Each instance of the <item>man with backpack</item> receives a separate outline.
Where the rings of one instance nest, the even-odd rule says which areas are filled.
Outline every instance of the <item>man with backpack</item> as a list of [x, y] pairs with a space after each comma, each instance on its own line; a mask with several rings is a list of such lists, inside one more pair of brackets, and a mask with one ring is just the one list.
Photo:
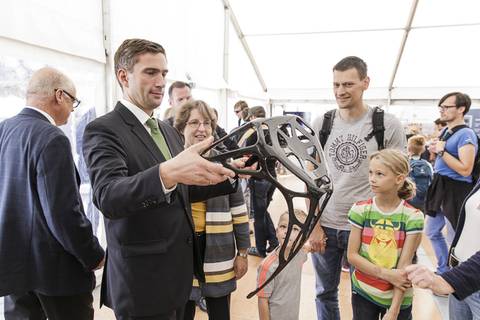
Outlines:
[[368, 163], [369, 155], [380, 149], [387, 148], [393, 148], [405, 150], [406, 138], [403, 128], [399, 120], [390, 114], [384, 113], [382, 109], [369, 106], [363, 100], [363, 92], [368, 89], [370, 79], [367, 75], [367, 65], [361, 58], [351, 56], [343, 59], [333, 67], [333, 83], [335, 97], [339, 108], [328, 112], [313, 123], [314, 130], [320, 134], [320, 141], [324, 149], [334, 186], [333, 194], [311, 236], [312, 249], [317, 252], [312, 255], [316, 278], [316, 303], [318, 319], [340, 319], [338, 303], [338, 287], [340, 279], [342, 257], [347, 248], [350, 226], [347, 216], [349, 210], [354, 203], [372, 196], [368, 181], [369, 174]]
[[[447, 243], [451, 244], [452, 242], [461, 207], [464, 200], [473, 187], [472, 171], [476, 171], [474, 166], [478, 149], [478, 139], [474, 131], [465, 125], [464, 116], [470, 110], [471, 100], [468, 95], [460, 92], [451, 92], [441, 98], [438, 105], [441, 119], [447, 122], [447, 126], [440, 134], [439, 140], [432, 143], [428, 150], [436, 155], [434, 170], [435, 176], [428, 190], [425, 205], [425, 212], [429, 217], [426, 222], [425, 232], [431, 242], [438, 261], [437, 273], [441, 274], [449, 269], [447, 264], [448, 256], [448, 250]], [[447, 225], [447, 242], [442, 233], [442, 229]]]

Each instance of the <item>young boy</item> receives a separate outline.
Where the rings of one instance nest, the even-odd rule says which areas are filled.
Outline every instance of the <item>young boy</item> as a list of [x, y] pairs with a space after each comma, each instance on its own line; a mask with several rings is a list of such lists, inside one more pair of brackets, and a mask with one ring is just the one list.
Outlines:
[[433, 168], [429, 162], [420, 158], [422, 153], [425, 149], [426, 139], [422, 136], [416, 135], [409, 138], [407, 147], [411, 171], [410, 169], [409, 177], [416, 183], [416, 196], [408, 201], [414, 207], [424, 212], [425, 197], [429, 186], [433, 179]]
[[[258, 299], [259, 316], [260, 320], [283, 320], [293, 320], [299, 318], [299, 313], [301, 286], [301, 276], [303, 264], [307, 259], [308, 244], [306, 244], [302, 250], [300, 250], [290, 263], [267, 285], [257, 293]], [[286, 237], [289, 220], [289, 216], [288, 211], [283, 213], [280, 217], [276, 233], [280, 245], [271, 254], [264, 259], [258, 268], [257, 285], [262, 285], [278, 267], [280, 249], [284, 242]], [[299, 226], [294, 225], [292, 229], [291, 236], [285, 251], [286, 257], [292, 249], [293, 242], [300, 230]], [[295, 209], [294, 212], [296, 218], [303, 224], [306, 219], [306, 213], [301, 210]]]

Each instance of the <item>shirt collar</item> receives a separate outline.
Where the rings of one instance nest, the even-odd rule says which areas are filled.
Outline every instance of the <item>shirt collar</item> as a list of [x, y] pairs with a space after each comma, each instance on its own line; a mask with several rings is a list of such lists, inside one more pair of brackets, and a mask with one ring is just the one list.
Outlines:
[[56, 124], [52, 116], [51, 116], [46, 112], [35, 107], [31, 106], [27, 106], [25, 107], [34, 110], [38, 112], [47, 118], [48, 121], [55, 126], [56, 126]]
[[142, 125], [145, 125], [146, 121], [151, 117], [141, 109], [129, 101], [125, 99], [120, 99], [120, 101], [128, 110], [132, 112]]

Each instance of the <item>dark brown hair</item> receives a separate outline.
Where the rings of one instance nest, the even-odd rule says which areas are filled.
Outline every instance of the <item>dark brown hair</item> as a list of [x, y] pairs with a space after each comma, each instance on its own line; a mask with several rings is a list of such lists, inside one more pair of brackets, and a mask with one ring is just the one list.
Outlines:
[[266, 116], [266, 112], [264, 107], [262, 106], [254, 106], [248, 110], [248, 117], [250, 120], [253, 115], [256, 118], [265, 118]]
[[[146, 53], [150, 53], [155, 54], [162, 53], [166, 58], [166, 54], [164, 48], [159, 44], [148, 40], [142, 39], [126, 39], [119, 47], [116, 52], [114, 58], [114, 64], [115, 76], [120, 69], [124, 69], [128, 71], [128, 72], [132, 72], [134, 66], [138, 61], [138, 56]], [[117, 77], [117, 80], [121, 86], [120, 82]]]
[[356, 69], [361, 80], [362, 80], [367, 76], [367, 72], [368, 70], [367, 65], [361, 58], [354, 56], [348, 56], [339, 61], [333, 68], [333, 71], [345, 71], [353, 68]]
[[469, 96], [467, 94], [459, 92], [450, 92], [452, 93], [448, 93], [441, 98], [438, 104], [438, 106], [442, 106], [440, 105], [448, 98], [452, 96], [455, 96], [455, 104], [456, 108], [465, 107], [463, 114], [464, 116], [469, 111], [471, 104], [471, 100]]
[[191, 87], [188, 83], [181, 81], [176, 81], [172, 83], [169, 88], [168, 91], [169, 99], [171, 96], [174, 88], [175, 90], [175, 88], [179, 89], [187, 87], [190, 89], [191, 89]]

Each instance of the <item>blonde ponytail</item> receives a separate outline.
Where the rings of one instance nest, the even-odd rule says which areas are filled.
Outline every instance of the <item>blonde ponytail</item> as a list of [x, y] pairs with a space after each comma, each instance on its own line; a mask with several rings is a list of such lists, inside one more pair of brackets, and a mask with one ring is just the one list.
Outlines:
[[411, 199], [415, 197], [416, 190], [416, 186], [414, 182], [408, 177], [407, 176], [403, 184], [400, 188], [397, 193], [398, 197], [402, 199], [407, 200]]

